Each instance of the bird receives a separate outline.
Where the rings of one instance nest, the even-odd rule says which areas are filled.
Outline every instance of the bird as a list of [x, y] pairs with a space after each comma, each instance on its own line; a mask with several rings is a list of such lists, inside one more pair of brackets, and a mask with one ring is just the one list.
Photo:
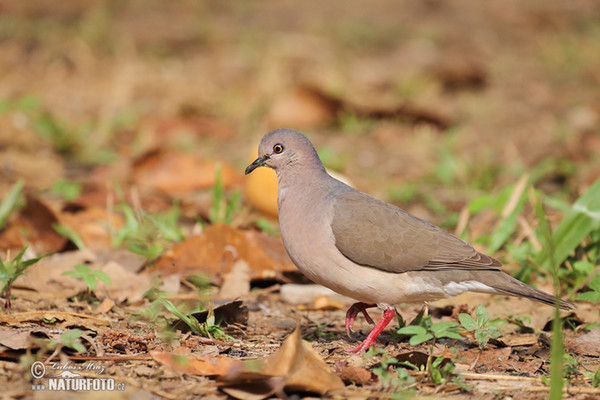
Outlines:
[[[263, 136], [258, 147], [258, 157], [245, 170], [245, 176], [263, 165], [276, 171], [278, 186], [277, 204], [282, 241], [291, 260], [306, 277], [338, 293], [357, 300], [346, 312], [345, 329], [348, 336], [359, 313], [363, 314], [368, 323], [375, 324], [366, 309], [377, 307], [383, 310], [383, 316], [364, 341], [348, 351], [358, 353], [368, 349], [395, 315], [395, 306], [405, 303], [426, 302], [452, 297], [467, 291], [523, 297], [553, 306], [557, 299], [552, 295], [529, 286], [503, 272], [499, 261], [474, 249], [470, 244], [440, 228], [397, 207], [353, 188], [329, 175], [310, 140], [300, 132], [292, 129], [276, 129]], [[561, 309], [575, 308], [571, 303], [558, 299]]]

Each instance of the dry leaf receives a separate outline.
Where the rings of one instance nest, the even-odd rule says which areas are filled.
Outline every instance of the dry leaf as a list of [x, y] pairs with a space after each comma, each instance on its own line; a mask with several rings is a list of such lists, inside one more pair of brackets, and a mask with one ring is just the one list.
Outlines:
[[600, 329], [591, 329], [590, 331], [578, 337], [568, 341], [566, 345], [566, 350], [571, 353], [596, 357], [600, 356]]
[[320, 310], [324, 311], [333, 310], [338, 310], [345, 309], [345, 307], [342, 303], [338, 301], [332, 300], [326, 295], [321, 295], [323, 296], [316, 297], [312, 306], [308, 306], [300, 305], [298, 307], [299, 310], [308, 310], [313, 311]]
[[270, 127], [275, 128], [291, 126], [302, 128], [313, 128], [318, 127], [333, 119], [341, 109], [342, 105], [340, 101], [329, 96], [317, 88], [305, 86], [299, 86], [292, 89], [285, 93], [276, 100], [270, 110], [267, 118]]
[[34, 290], [40, 293], [44, 293], [46, 297], [55, 298], [69, 298], [83, 291], [87, 288], [83, 280], [67, 276], [62, 275], [64, 271], [73, 270], [74, 265], [81, 264], [90, 263], [96, 260], [96, 255], [87, 249], [58, 253], [42, 259], [27, 270], [27, 274], [19, 277], [15, 282], [14, 287]]
[[224, 224], [215, 224], [209, 226], [202, 235], [190, 237], [182, 242], [176, 244], [160, 258], [156, 263], [157, 270], [164, 274], [203, 272], [210, 274], [218, 279], [222, 278], [222, 274], [230, 272], [233, 265], [240, 259], [245, 260], [251, 269], [251, 279], [270, 278], [277, 278], [283, 280], [282, 272], [296, 270], [286, 253], [280, 238], [271, 237], [256, 231], [243, 231]]
[[63, 327], [73, 326], [75, 325], [88, 327], [103, 326], [110, 326], [110, 321], [82, 314], [68, 312], [52, 311], [33, 311], [29, 312], [10, 314], [0, 314], [0, 324], [7, 324], [11, 325], [20, 324], [26, 322], [33, 322], [40, 323], [46, 321], [56, 320], [58, 322], [53, 322], [52, 326]]
[[123, 219], [120, 215], [108, 212], [105, 208], [97, 207], [91, 207], [73, 213], [69, 212], [62, 212], [59, 216], [60, 223], [77, 233], [87, 247], [94, 251], [106, 249], [111, 247], [111, 236], [108, 228], [112, 227], [116, 229], [120, 228], [123, 224]]
[[518, 335], [505, 336], [498, 339], [497, 340], [502, 343], [506, 346], [510, 347], [527, 346], [531, 346], [537, 344], [538, 340], [538, 334], [520, 334]]
[[94, 290], [94, 294], [99, 298], [103, 298], [106, 294], [118, 303], [128, 300], [131, 302], [135, 302], [143, 298], [145, 292], [149, 290], [152, 286], [151, 277], [146, 273], [134, 273], [129, 271], [116, 262], [110, 261], [99, 268], [111, 278], [111, 284], [107, 285], [101, 281]]
[[188, 193], [195, 190], [211, 188], [214, 184], [218, 165], [220, 165], [222, 184], [226, 189], [241, 184], [241, 173], [231, 166], [213, 161], [202, 161], [190, 153], [170, 151], [155, 150], [145, 154], [134, 163], [132, 174], [133, 182], [141, 187], [155, 189], [169, 194], [178, 193]]
[[355, 366], [343, 361], [335, 361], [335, 370], [338, 375], [344, 382], [348, 384], [365, 385], [369, 383], [373, 378], [373, 374], [365, 368]]
[[307, 391], [323, 394], [330, 390], [343, 389], [344, 385], [340, 378], [331, 370], [320, 356], [307, 341], [303, 340], [301, 336], [300, 329], [297, 328], [285, 341], [280, 349], [266, 360], [265, 365], [261, 372], [268, 375], [281, 376], [285, 378], [285, 387], [290, 390]]
[[[275, 171], [269, 168], [258, 168], [245, 177], [245, 194], [248, 200], [249, 204], [260, 211], [273, 217], [278, 217], [278, 211], [277, 200], [278, 186]], [[255, 160], [253, 157], [251, 161]]]
[[208, 377], [222, 376], [228, 373], [231, 369], [238, 368], [237, 366], [241, 361], [218, 355], [213, 357], [209, 356], [201, 357], [189, 354], [179, 354], [175, 352], [163, 352], [153, 351], [149, 353], [155, 361], [161, 364], [171, 368], [177, 372], [191, 375], [210, 376]]
[[36, 324], [23, 324], [26, 326], [0, 326], [0, 345], [15, 350], [28, 349], [32, 343], [32, 339], [42, 337], [40, 336], [45, 336], [57, 342], [60, 342], [60, 330], [53, 327], [50, 328]]
[[223, 377], [224, 383], [222, 390], [230, 395], [239, 399], [263, 399], [274, 393], [284, 390], [289, 391], [314, 392], [322, 395], [329, 391], [343, 389], [344, 385], [342, 381], [327, 365], [309, 343], [301, 338], [300, 329], [297, 329], [287, 338], [280, 349], [266, 360], [262, 368], [255, 372], [246, 370], [242, 370], [237, 373], [232, 372]]
[[243, 259], [239, 259], [233, 266], [230, 272], [225, 275], [220, 289], [218, 294], [218, 298], [225, 299], [232, 299], [246, 294], [250, 292], [250, 270], [248, 264]]
[[16, 218], [12, 220], [10, 226], [0, 234], [0, 248], [5, 249], [9, 249], [20, 248], [29, 243], [38, 256], [45, 253], [60, 251], [66, 245], [67, 239], [54, 230], [53, 224], [59, 224], [59, 220], [55, 212], [47, 205], [39, 199], [30, 195], [26, 195], [26, 204], [20, 211]]

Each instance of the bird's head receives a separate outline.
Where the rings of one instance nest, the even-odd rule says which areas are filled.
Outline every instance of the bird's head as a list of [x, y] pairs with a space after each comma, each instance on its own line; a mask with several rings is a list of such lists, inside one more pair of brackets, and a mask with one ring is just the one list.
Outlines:
[[277, 129], [266, 134], [261, 140], [258, 151], [258, 158], [247, 167], [245, 171], [246, 175], [250, 173], [255, 169], [261, 166], [266, 166], [275, 170], [279, 173], [283, 170], [296, 169], [295, 166], [300, 165], [308, 168], [313, 167], [323, 170], [325, 170], [311, 142], [300, 132], [290, 129]]

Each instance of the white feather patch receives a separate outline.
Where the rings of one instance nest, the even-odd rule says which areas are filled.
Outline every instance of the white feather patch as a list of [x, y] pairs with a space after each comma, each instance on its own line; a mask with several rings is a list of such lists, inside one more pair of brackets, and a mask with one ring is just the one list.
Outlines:
[[454, 282], [450, 282], [444, 286], [444, 292], [449, 296], [456, 296], [464, 292], [469, 291], [489, 293], [493, 293], [497, 291], [491, 287], [480, 282], [471, 280], [472, 281]]

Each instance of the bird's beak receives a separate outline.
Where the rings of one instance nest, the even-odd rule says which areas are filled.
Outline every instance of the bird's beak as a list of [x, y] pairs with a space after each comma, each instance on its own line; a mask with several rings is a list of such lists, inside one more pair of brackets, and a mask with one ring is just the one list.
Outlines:
[[269, 157], [268, 155], [264, 155], [266, 156], [259, 157], [248, 166], [245, 170], [245, 175], [249, 175], [252, 171], [261, 166], [264, 166]]

